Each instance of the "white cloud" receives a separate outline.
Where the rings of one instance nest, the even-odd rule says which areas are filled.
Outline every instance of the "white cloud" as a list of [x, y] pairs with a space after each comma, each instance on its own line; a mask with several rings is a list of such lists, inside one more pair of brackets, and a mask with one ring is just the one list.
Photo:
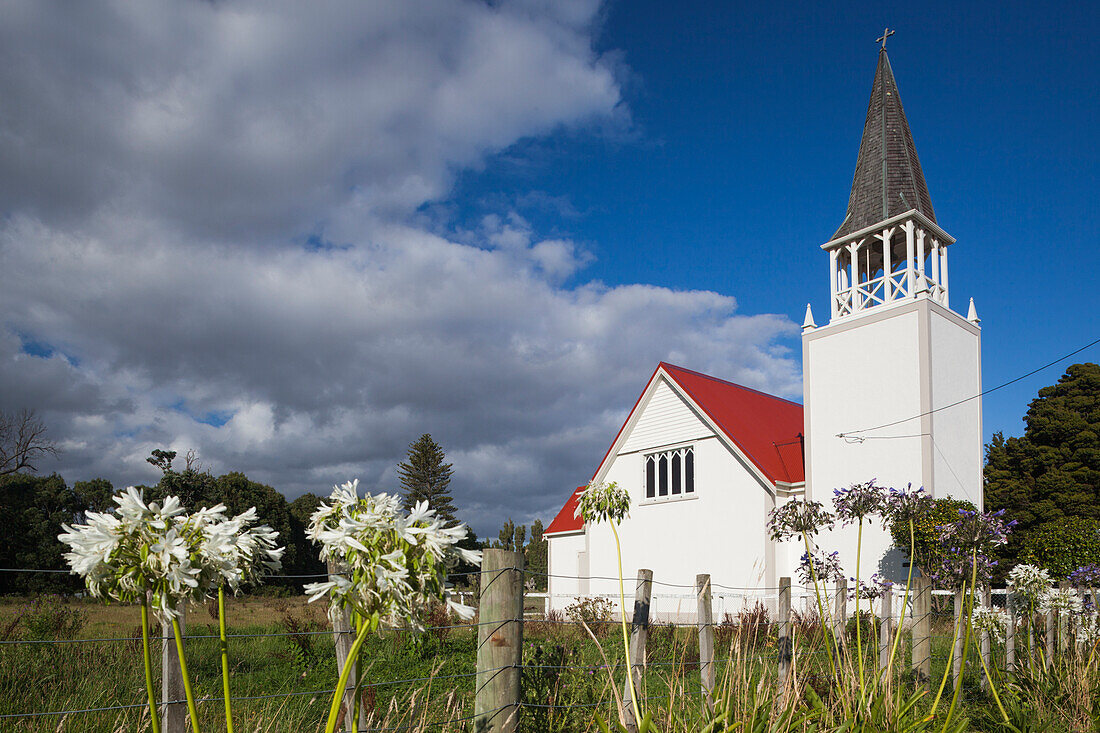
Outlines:
[[[548, 518], [571, 487], [586, 480], [658, 359], [667, 359], [785, 395], [798, 393], [797, 366], [776, 341], [797, 331], [784, 316], [736, 316], [734, 299], [714, 293], [582, 282], [590, 254], [566, 237], [543, 238], [514, 212], [485, 219], [477, 231], [445, 235], [417, 224], [416, 208], [446, 199], [453, 174], [526, 137], [625, 118], [612, 62], [591, 51], [598, 7], [592, 3], [447, 2], [313, 4], [156, 2], [66, 9], [63, 20], [47, 3], [9, 5], [0, 24], [0, 97], [11, 112], [0, 117], [0, 197], [9, 205], [0, 230], [0, 408], [37, 407], [65, 449], [60, 466], [72, 480], [102, 475], [119, 483], [156, 480], [144, 458], [153, 447], [194, 448], [215, 471], [239, 470], [294, 495], [358, 475], [371, 487], [394, 488], [393, 466], [420, 432], [433, 432], [456, 466], [455, 500], [481, 532], [490, 531], [504, 516]], [[307, 236], [320, 232], [332, 246], [302, 247]]]

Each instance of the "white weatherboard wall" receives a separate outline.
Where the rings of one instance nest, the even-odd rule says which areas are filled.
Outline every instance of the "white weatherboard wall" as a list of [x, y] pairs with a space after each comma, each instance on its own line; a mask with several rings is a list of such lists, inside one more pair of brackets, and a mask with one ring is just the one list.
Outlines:
[[[925, 412], [980, 393], [980, 330], [957, 314], [925, 298], [877, 307], [803, 333], [803, 353], [807, 486], [807, 496], [831, 507], [833, 490], [873, 479], [888, 487], [923, 486], [936, 497], [953, 496], [981, 503], [981, 421], [979, 400], [927, 416]], [[864, 529], [861, 576], [879, 572], [896, 579], [902, 574], [902, 554], [893, 549], [886, 529], [877, 523]], [[818, 543], [828, 551], [839, 550], [847, 573], [854, 576], [857, 538], [855, 526], [822, 535]]]
[[[772, 494], [692, 407], [661, 377], [639, 408], [633, 425], [629, 425], [597, 481], [614, 482], [631, 493], [631, 514], [619, 528], [626, 593], [632, 593], [638, 568], [653, 570], [655, 596], [682, 595], [680, 599], [656, 598], [652, 609], [655, 616], [688, 618], [696, 612], [693, 587], [697, 573], [711, 573], [713, 585], [755, 590], [776, 584], [767, 558], [770, 551], [764, 528], [768, 511], [775, 505]], [[644, 456], [649, 453], [689, 445], [695, 448], [695, 492], [693, 497], [670, 500], [646, 500], [644, 486]], [[591, 577], [588, 593], [618, 596], [618, 566], [614, 538], [609, 524], [586, 526], [587, 564]], [[551, 538], [551, 573], [564, 571], [577, 544], [573, 536]], [[560, 609], [572, 601], [566, 596], [582, 585], [551, 578], [552, 607]], [[679, 584], [687, 587], [674, 589], [661, 583]], [[716, 586], [715, 592], [728, 592]]]

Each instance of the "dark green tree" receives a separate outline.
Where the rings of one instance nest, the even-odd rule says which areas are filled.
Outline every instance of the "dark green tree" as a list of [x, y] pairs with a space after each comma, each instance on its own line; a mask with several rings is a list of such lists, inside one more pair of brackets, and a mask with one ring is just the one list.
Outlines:
[[1072, 572], [1083, 565], [1100, 564], [1100, 520], [1082, 517], [1070, 517], [1040, 524], [1029, 531], [1022, 540], [1019, 560], [1047, 569], [1055, 579], [1065, 578]]
[[544, 527], [541, 520], [536, 519], [530, 527], [530, 539], [525, 549], [526, 566], [537, 590], [543, 591], [547, 588], [548, 556], [548, 543], [544, 536]]
[[455, 511], [449, 489], [452, 472], [452, 464], [445, 462], [445, 454], [441, 446], [436, 443], [429, 434], [425, 433], [408, 447], [407, 460], [398, 465], [398, 471], [404, 492], [405, 509], [410, 509], [418, 502], [427, 501], [430, 508], [435, 510], [440, 517], [450, 523], [456, 522]]
[[1077, 517], [1100, 519], [1100, 364], [1084, 363], [1070, 366], [1057, 384], [1041, 389], [1026, 412], [1024, 436], [1006, 438], [997, 432], [986, 447], [985, 498], [987, 510], [1006, 509], [1006, 515], [1020, 522], [1013, 533], [1018, 539], [1006, 548], [1004, 559], [1012, 562], [1029, 533], [1043, 523]]
[[516, 551], [515, 544], [515, 540], [517, 528], [510, 518], [503, 525], [498, 534], [498, 540], [494, 547], [511, 551]]
[[[34, 476], [27, 473], [15, 473], [0, 477], [0, 509], [4, 516], [5, 539], [0, 544], [0, 567], [41, 570], [68, 570], [64, 557], [65, 548], [57, 539], [62, 523], [71, 524], [81, 520], [86, 508], [60, 475]], [[76, 577], [60, 573], [29, 573], [0, 573], [0, 593], [62, 591], [75, 591], [81, 585]]]
[[84, 511], [103, 512], [108, 512], [116, 506], [112, 498], [116, 492], [111, 482], [101, 477], [87, 481], [78, 481], [74, 483], [73, 490]]

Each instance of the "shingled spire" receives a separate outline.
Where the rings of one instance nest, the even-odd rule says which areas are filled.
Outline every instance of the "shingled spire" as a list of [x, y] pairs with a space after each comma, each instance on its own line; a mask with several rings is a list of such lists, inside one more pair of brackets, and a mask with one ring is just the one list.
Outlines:
[[858, 157], [846, 218], [832, 238], [836, 239], [915, 208], [935, 223], [935, 215], [887, 54], [884, 47], [880, 52]]

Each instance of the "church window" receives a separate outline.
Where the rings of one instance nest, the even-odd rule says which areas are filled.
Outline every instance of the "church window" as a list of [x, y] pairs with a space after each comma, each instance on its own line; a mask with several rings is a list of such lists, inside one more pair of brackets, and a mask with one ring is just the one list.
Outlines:
[[658, 500], [683, 497], [694, 494], [695, 489], [694, 474], [694, 447], [688, 446], [644, 456], [644, 473], [645, 497], [649, 500]]

